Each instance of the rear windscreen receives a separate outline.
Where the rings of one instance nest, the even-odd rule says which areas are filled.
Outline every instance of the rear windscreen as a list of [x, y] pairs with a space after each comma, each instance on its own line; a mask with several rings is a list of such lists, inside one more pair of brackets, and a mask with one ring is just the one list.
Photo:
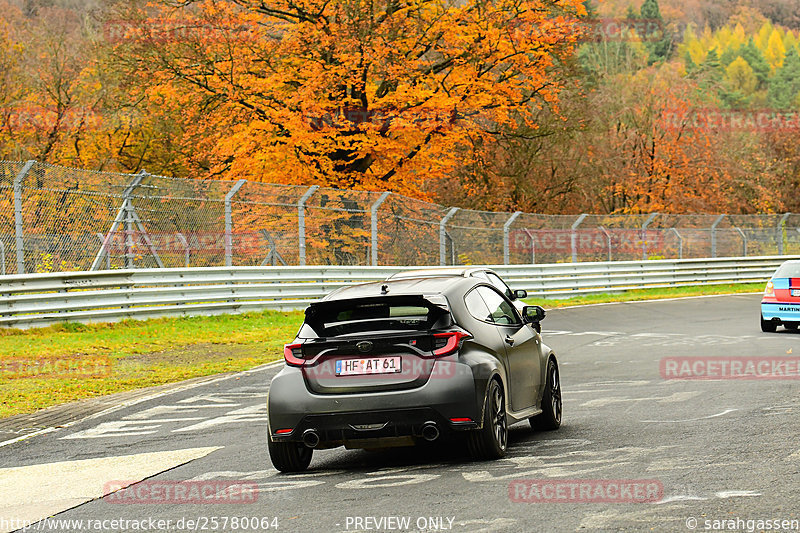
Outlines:
[[780, 266], [773, 277], [778, 278], [796, 278], [800, 277], [800, 262], [787, 262]]
[[310, 327], [317, 336], [326, 337], [373, 332], [400, 331], [424, 331], [449, 326], [449, 311], [422, 298], [412, 297], [387, 297], [364, 299], [323, 302], [310, 306], [306, 312], [305, 326]]

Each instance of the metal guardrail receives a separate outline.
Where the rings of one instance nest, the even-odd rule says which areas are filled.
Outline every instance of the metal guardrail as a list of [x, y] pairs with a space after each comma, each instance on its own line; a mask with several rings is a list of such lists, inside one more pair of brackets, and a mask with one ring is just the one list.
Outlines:
[[[0, 276], [0, 327], [36, 327], [65, 322], [98, 322], [173, 316], [212, 315], [271, 309], [301, 309], [335, 289], [355, 283], [381, 280], [408, 267], [219, 267], [213, 268], [113, 270], [94, 272], [70, 272]], [[787, 259], [800, 259], [800, 256], [670, 260], [634, 262], [601, 262], [506, 266], [492, 266], [514, 289], [526, 289], [532, 297], [567, 297], [590, 293], [613, 292], [660, 286], [683, 286], [766, 281], [780, 264]]]

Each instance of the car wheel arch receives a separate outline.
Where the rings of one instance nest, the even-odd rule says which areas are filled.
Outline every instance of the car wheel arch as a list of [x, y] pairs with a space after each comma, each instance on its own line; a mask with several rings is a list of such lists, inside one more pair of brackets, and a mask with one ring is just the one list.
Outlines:
[[539, 381], [540, 384], [536, 401], [536, 407], [542, 409], [542, 399], [543, 399], [546, 386], [547, 373], [548, 363], [552, 360], [560, 370], [559, 362], [555, 353], [553, 350], [549, 350], [543, 356], [541, 361]]
[[478, 427], [479, 429], [483, 427], [483, 423], [484, 411], [486, 407], [486, 400], [492, 381], [498, 382], [503, 392], [504, 398], [506, 398], [505, 407], [506, 414], [508, 414], [508, 391], [506, 382], [501, 373], [496, 368], [489, 376], [486, 382], [486, 384], [482, 393], [478, 399], [482, 402], [482, 406], [480, 410], [480, 423]]

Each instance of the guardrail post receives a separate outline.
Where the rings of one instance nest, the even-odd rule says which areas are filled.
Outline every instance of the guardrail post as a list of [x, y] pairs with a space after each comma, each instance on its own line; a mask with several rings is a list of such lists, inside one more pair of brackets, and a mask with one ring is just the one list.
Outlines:
[[523, 212], [517, 211], [511, 215], [511, 216], [504, 225], [503, 230], [503, 248], [504, 264], [509, 266], [510, 262], [510, 228], [516, 220]]
[[641, 229], [642, 233], [642, 261], [647, 261], [647, 244], [646, 231], [649, 226], [653, 221], [660, 213], [651, 213], [647, 219], [643, 224]]
[[308, 189], [297, 203], [298, 213], [298, 236], [299, 262], [300, 266], [306, 266], [305, 219], [305, 204], [307, 201], [319, 187], [317, 184]]
[[717, 245], [716, 230], [718, 226], [727, 215], [724, 214], [719, 216], [711, 226], [711, 257], [716, 259], [717, 255]]
[[22, 184], [24, 179], [37, 161], [29, 159], [15, 178], [13, 183], [14, 199], [15, 227], [15, 234], [17, 266], [17, 274], [25, 274], [24, 240], [23, 231], [22, 194]]
[[372, 266], [378, 266], [378, 220], [377, 216], [378, 210], [391, 193], [387, 191], [383, 193], [371, 207], [371, 262]]
[[608, 257], [608, 261], [611, 262], [612, 260], [612, 239], [610, 233], [602, 226], [598, 226], [602, 233], [603, 232], [606, 237], [607, 241]]
[[574, 222], [571, 228], [571, 242], [572, 262], [574, 263], [578, 262], [577, 259], [577, 237], [576, 230], [585, 219], [589, 215], [584, 213], [580, 215], [578, 219]]
[[449, 211], [441, 220], [439, 226], [440, 248], [440, 265], [445, 267], [446, 263], [446, 240], [447, 236], [446, 227], [447, 222], [458, 212], [460, 208], [456, 207], [452, 207]]
[[792, 213], [785, 213], [782, 217], [779, 223], [777, 228], [778, 236], [778, 255], [784, 255], [784, 230], [786, 221], [791, 214]]
[[676, 228], [672, 227], [674, 228], [670, 228], [670, 231], [674, 233], [678, 239], [679, 247], [679, 259], [683, 259], [683, 238]]
[[225, 263], [228, 267], [232, 266], [232, 254], [233, 250], [232, 241], [232, 198], [246, 182], [248, 180], [239, 179], [232, 187], [225, 196], [224, 206], [225, 212]]

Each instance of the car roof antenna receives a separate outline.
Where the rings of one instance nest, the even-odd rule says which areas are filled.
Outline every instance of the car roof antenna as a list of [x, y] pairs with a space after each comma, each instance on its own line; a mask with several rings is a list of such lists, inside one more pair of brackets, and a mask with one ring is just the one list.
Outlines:
[[389, 286], [384, 284], [384, 285], [381, 286], [381, 293], [383, 294], [387, 294], [389, 291]]

